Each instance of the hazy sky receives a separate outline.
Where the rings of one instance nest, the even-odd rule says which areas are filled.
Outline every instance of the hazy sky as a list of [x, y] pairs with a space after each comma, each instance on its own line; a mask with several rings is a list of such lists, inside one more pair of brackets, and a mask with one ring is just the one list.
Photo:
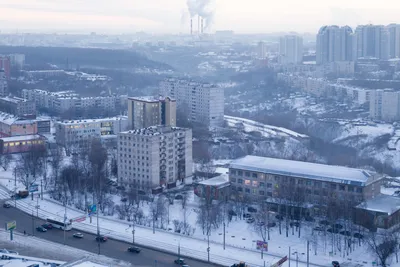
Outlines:
[[[109, 32], [128, 32], [145, 31], [157, 33], [178, 32], [189, 32], [190, 24], [186, 0], [0, 0], [0, 23], [2, 31], [45, 30], [70, 30]], [[215, 11], [215, 18], [210, 30], [232, 30], [243, 33], [262, 33], [280, 31], [316, 32], [320, 26], [325, 24], [352, 25], [371, 23], [376, 24], [400, 23], [400, 0], [274, 0], [211, 0], [215, 2], [208, 8]], [[195, 27], [197, 27], [197, 20], [195, 20]]]

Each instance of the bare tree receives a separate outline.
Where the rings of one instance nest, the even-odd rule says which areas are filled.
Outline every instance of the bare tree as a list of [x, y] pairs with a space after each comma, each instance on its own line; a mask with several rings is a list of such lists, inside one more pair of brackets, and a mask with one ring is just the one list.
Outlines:
[[8, 154], [4, 154], [6, 155], [0, 155], [0, 166], [4, 169], [2, 170], [7, 171], [8, 168], [13, 158], [12, 159], [12, 155]]
[[81, 177], [81, 173], [78, 171], [80, 170], [75, 168], [71, 165], [68, 166], [64, 167], [61, 171], [60, 178], [60, 182], [64, 184], [66, 189], [67, 187], [72, 201], [76, 200], [75, 199], [75, 195], [77, 192], [79, 188], [79, 181]]
[[94, 196], [96, 196], [96, 199], [100, 206], [100, 209], [103, 210], [103, 202], [105, 195], [107, 191], [106, 182], [106, 169], [107, 157], [108, 157], [106, 149], [102, 145], [100, 139], [91, 139], [90, 146], [88, 156], [88, 160], [89, 160], [93, 186], [92, 188]]
[[43, 172], [43, 164], [45, 152], [44, 148], [38, 147], [33, 147], [31, 151], [21, 154], [18, 160], [17, 166], [18, 170], [19, 178], [20, 182], [24, 185], [27, 190], [30, 185], [36, 181]]
[[259, 211], [255, 214], [254, 218], [255, 220], [254, 225], [254, 229], [255, 231], [262, 239], [265, 242], [270, 239], [270, 225], [271, 227], [270, 220], [270, 211], [269, 204], [264, 201], [262, 201], [259, 207]]
[[387, 267], [387, 262], [396, 252], [399, 245], [397, 238], [397, 236], [390, 231], [386, 231], [385, 233], [379, 234], [375, 232], [370, 233], [368, 237], [366, 238], [366, 242], [370, 251], [377, 257], [382, 267]]
[[[57, 146], [57, 147], [51, 150], [50, 151], [50, 155], [51, 159], [50, 164], [51, 166], [54, 179], [53, 183], [57, 183], [58, 181], [59, 172], [61, 168], [64, 156], [63, 150], [61, 147]], [[46, 180], [45, 181], [45, 188], [47, 188], [48, 184]]]

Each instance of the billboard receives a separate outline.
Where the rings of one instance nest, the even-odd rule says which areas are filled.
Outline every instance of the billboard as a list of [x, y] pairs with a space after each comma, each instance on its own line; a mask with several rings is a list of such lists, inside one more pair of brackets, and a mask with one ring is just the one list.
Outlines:
[[96, 213], [97, 209], [97, 205], [95, 204], [91, 205], [89, 205], [88, 208], [88, 215], [90, 216]]
[[268, 242], [257, 240], [256, 245], [258, 250], [268, 251]]
[[16, 229], [16, 221], [10, 221], [12, 222], [7, 222], [6, 225], [6, 230], [9, 231], [7, 230], [12, 230]]
[[37, 184], [31, 184], [29, 188], [29, 192], [35, 192], [39, 191], [39, 185]]

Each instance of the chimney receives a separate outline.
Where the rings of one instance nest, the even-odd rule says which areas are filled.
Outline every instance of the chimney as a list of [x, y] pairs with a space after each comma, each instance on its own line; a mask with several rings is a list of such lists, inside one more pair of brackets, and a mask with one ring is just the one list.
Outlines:
[[202, 35], [204, 31], [203, 22], [203, 18], [201, 18], [201, 33]]
[[193, 20], [191, 17], [190, 24], [190, 34], [193, 35]]

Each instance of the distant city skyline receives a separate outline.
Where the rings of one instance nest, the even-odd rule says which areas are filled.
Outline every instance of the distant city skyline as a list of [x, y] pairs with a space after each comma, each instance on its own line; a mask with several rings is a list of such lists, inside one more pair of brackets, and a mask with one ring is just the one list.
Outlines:
[[[190, 33], [190, 17], [186, 0], [136, 0], [132, 1], [124, 0], [105, 1], [97, 0], [18, 0], [9, 1], [0, 0], [1, 24], [1, 32], [32, 31], [48, 32], [61, 31], [87, 32], [94, 31], [101, 33], [131, 33], [139, 31], [144, 31], [154, 33]], [[400, 2], [393, 0], [385, 0], [384, 2], [355, 0], [328, 0], [324, 1], [310, 0], [299, 1], [293, 0], [284, 0], [268, 3], [264, 0], [215, 0], [209, 9], [216, 12], [210, 29], [205, 30], [213, 33], [216, 30], [232, 30], [238, 33], [256, 33], [283, 32], [316, 33], [321, 26], [334, 24], [342, 26], [347, 25], [354, 27], [360, 24], [381, 24], [400, 23], [398, 12], [400, 8]], [[193, 27], [197, 28], [197, 22], [195, 18]]]

